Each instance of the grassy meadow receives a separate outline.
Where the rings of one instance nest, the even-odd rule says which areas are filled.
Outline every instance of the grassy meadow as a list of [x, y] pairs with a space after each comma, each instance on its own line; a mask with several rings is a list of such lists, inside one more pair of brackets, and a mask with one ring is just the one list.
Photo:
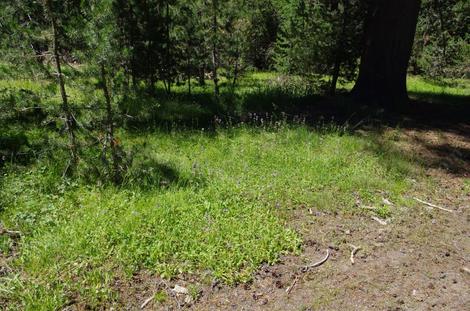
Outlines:
[[[61, 310], [71, 301], [92, 309], [109, 306], [119, 301], [115, 280], [129, 278], [140, 271], [149, 271], [164, 278], [175, 278], [182, 274], [194, 275], [206, 285], [217, 279], [229, 284], [249, 281], [255, 271], [264, 263], [274, 264], [282, 254], [300, 254], [303, 236], [289, 223], [293, 210], [318, 210], [339, 213], [373, 213], [358, 208], [356, 203], [359, 198], [363, 204], [380, 206], [375, 215], [386, 219], [397, 212], [381, 203], [384, 196], [400, 205], [407, 202], [406, 195], [413, 178], [422, 178], [420, 162], [395, 149], [393, 138], [374, 133], [360, 135], [334, 123], [327, 122], [314, 126], [306, 124], [301, 118], [282, 116], [282, 110], [290, 105], [310, 102], [317, 96], [295, 79], [280, 86], [274, 74], [260, 73], [243, 78], [234, 94], [227, 85], [219, 104], [211, 100], [210, 87], [193, 86], [191, 97], [186, 94], [187, 86], [176, 87], [174, 96], [150, 103], [144, 102], [118, 108], [130, 117], [117, 120], [122, 124], [117, 134], [122, 147], [131, 160], [122, 186], [116, 187], [103, 181], [93, 163], [99, 160], [99, 148], [90, 136], [100, 136], [100, 130], [90, 131], [84, 124], [80, 137], [85, 141], [77, 179], [62, 178], [67, 158], [64, 138], [58, 125], [51, 120], [59, 102], [56, 88], [47, 82], [4, 79], [0, 82], [4, 102], [20, 93], [24, 102], [40, 100], [42, 117], [39, 121], [35, 115], [18, 115], [18, 110], [7, 112], [0, 134], [5, 143], [19, 132], [25, 133], [24, 144], [18, 147], [18, 159], [5, 158], [0, 177], [0, 222], [7, 228], [21, 232], [21, 240], [0, 236], [0, 258], [7, 268], [0, 275], [0, 307], [9, 310]], [[469, 96], [469, 82], [464, 80], [456, 84], [438, 85], [414, 76], [408, 81], [412, 96]], [[94, 105], [100, 104], [100, 92], [75, 88], [71, 82], [69, 89], [71, 101], [81, 109], [81, 121], [94, 122]], [[224, 120], [213, 120], [214, 113]], [[269, 115], [254, 113], [269, 110]]]

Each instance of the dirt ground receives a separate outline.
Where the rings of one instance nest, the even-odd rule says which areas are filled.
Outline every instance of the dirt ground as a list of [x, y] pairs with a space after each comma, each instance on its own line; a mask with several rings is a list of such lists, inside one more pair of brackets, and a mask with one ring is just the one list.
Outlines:
[[[425, 182], [414, 181], [408, 195], [445, 208], [451, 211], [434, 208], [418, 203], [412, 207], [392, 205], [399, 210], [385, 225], [371, 218], [373, 213], [362, 208], [358, 201], [358, 213], [332, 214], [317, 211], [313, 208], [303, 207], [293, 213], [292, 225], [304, 238], [303, 253], [299, 256], [284, 256], [277, 265], [261, 267], [251, 284], [243, 284], [233, 287], [217, 284], [200, 286], [190, 294], [176, 294], [171, 290], [177, 285], [189, 288], [197, 281], [190, 278], [163, 282], [149, 275], [140, 275], [127, 284], [116, 284], [120, 288], [122, 303], [129, 310], [141, 309], [142, 304], [158, 290], [169, 294], [163, 303], [153, 299], [142, 309], [151, 310], [415, 310], [470, 310], [470, 183], [470, 126], [466, 124], [454, 124], [444, 129], [440, 128], [413, 127], [401, 129], [398, 133], [392, 129], [385, 129], [383, 135], [397, 135], [397, 144], [402, 151], [415, 154], [424, 163], [425, 173], [438, 183], [431, 187]], [[323, 259], [327, 252], [331, 255], [323, 265], [304, 271], [304, 267]], [[351, 263], [351, 252], [354, 246], [362, 248], [354, 255], [355, 264]]]

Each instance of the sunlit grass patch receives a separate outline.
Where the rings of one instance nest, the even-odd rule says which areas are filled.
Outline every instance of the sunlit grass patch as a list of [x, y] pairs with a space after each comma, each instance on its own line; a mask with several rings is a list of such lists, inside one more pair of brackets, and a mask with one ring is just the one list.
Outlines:
[[434, 81], [426, 79], [422, 77], [414, 76], [409, 76], [408, 79], [408, 83], [407, 83], [409, 92], [416, 93], [444, 94], [448, 95], [461, 96], [470, 96], [470, 80], [466, 79], [444, 79], [441, 81]]
[[[408, 186], [407, 177], [413, 170], [413, 165], [404, 158], [390, 156], [390, 151], [373, 140], [333, 131], [322, 133], [314, 132], [303, 126], [282, 125], [274, 128], [231, 128], [208, 134], [201, 132], [155, 132], [144, 134], [119, 133], [129, 148], [141, 147], [146, 159], [142, 166], [150, 175], [154, 165], [168, 163], [178, 177], [161, 185], [157, 183], [144, 188], [138, 186], [143, 180], [134, 180], [122, 188], [93, 186], [80, 183], [70, 184], [60, 182], [59, 171], [54, 171], [54, 160], [44, 159], [29, 168], [8, 171], [3, 178], [1, 220], [9, 227], [21, 230], [25, 235], [20, 245], [18, 258], [14, 263], [18, 276], [16, 280], [10, 276], [2, 280], [0, 296], [9, 301], [14, 309], [58, 309], [71, 299], [92, 307], [102, 306], [118, 299], [111, 285], [116, 278], [125, 278], [143, 269], [152, 271], [163, 277], [176, 277], [181, 273], [202, 274], [230, 283], [247, 281], [261, 264], [277, 262], [280, 254], [299, 251], [300, 236], [288, 226], [290, 210], [303, 207], [329, 211], [354, 211], [357, 197], [370, 204], [379, 203], [384, 192], [397, 203]], [[8, 251], [8, 241], [3, 241], [2, 250]]]

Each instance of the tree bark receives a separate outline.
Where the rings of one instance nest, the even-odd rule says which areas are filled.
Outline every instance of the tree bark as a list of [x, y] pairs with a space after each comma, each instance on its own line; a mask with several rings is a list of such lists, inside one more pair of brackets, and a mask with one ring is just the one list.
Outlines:
[[203, 64], [203, 65], [199, 67], [198, 74], [198, 80], [199, 86], [204, 86], [205, 84], [205, 64]]
[[120, 169], [120, 158], [118, 154], [117, 146], [117, 142], [114, 136], [114, 119], [111, 100], [111, 96], [109, 90], [107, 82], [107, 74], [106, 69], [104, 64], [100, 64], [101, 72], [102, 88], [106, 103], [106, 108], [107, 120], [106, 119], [107, 126], [107, 140], [110, 146], [113, 169], [112, 177], [115, 184], [120, 184], [122, 180]]
[[410, 58], [415, 34], [421, 0], [371, 0], [368, 15], [366, 22], [365, 44], [361, 60], [359, 76], [353, 89], [352, 94], [361, 101], [387, 107], [393, 108], [408, 103], [408, 96], [406, 86], [406, 79], [408, 63]]
[[[188, 51], [187, 57], [187, 66], [186, 71], [188, 87], [188, 94], [191, 95], [191, 57]], [[188, 47], [190, 47], [192, 45], [188, 44]], [[189, 52], [190, 48], [188, 48], [188, 50]]]
[[214, 93], [217, 98], [218, 98], [220, 91], [219, 93], [219, 88], [218, 81], [219, 83], [218, 74], [218, 60], [217, 41], [218, 23], [217, 19], [218, 9], [218, 0], [212, 0], [213, 11], [212, 22], [213, 37], [212, 42], [212, 59], [213, 71], [212, 76], [213, 74], [214, 89]]
[[63, 73], [62, 73], [58, 42], [57, 23], [56, 18], [52, 9], [51, 3], [49, 1], [45, 1], [46, 8], [49, 12], [49, 16], [51, 21], [52, 32], [54, 61], [55, 61], [57, 80], [59, 85], [62, 101], [62, 110], [64, 115], [65, 123], [65, 130], [68, 136], [69, 140], [69, 145], [68, 147], [70, 155], [70, 163], [65, 172], [64, 171], [64, 175], [74, 171], [77, 165], [79, 160], [78, 155], [78, 150], [77, 141], [74, 129], [75, 129], [75, 121], [68, 102], [68, 98], [65, 87], [65, 82], [63, 78]]
[[330, 91], [329, 89], [330, 96], [334, 96], [336, 93], [337, 84], [340, 74], [341, 66], [344, 56], [343, 57], [344, 50], [343, 52], [344, 46], [344, 41], [346, 38], [346, 29], [348, 21], [349, 7], [349, 0], [345, 0], [347, 1], [342, 2], [344, 6], [344, 10], [342, 14], [341, 29], [336, 42], [336, 48], [335, 55], [334, 66], [332, 74], [332, 78], [330, 86]]

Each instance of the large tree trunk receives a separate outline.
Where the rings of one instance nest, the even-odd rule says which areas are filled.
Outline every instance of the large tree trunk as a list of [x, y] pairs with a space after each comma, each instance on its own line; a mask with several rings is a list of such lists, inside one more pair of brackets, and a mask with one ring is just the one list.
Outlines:
[[407, 103], [408, 99], [406, 84], [407, 69], [412, 49], [421, 0], [372, 0], [370, 6], [366, 23], [365, 44], [361, 62], [359, 76], [352, 92], [359, 100], [384, 106], [393, 107]]

